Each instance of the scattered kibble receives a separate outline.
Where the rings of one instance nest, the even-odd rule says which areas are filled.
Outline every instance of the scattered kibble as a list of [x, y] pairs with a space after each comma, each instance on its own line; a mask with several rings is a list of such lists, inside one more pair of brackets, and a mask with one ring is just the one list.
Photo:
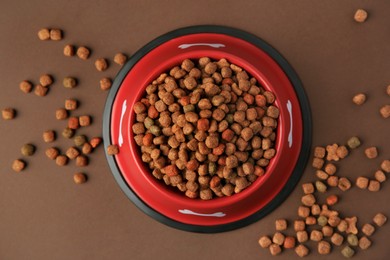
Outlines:
[[50, 32], [50, 40], [58, 41], [62, 39], [62, 31], [59, 29], [51, 29]]
[[66, 127], [62, 132], [62, 136], [68, 139], [72, 138], [73, 137], [75, 133], [74, 130], [68, 127]]
[[381, 168], [384, 172], [389, 173], [390, 173], [390, 160], [384, 160], [383, 162], [382, 160], [381, 167]]
[[321, 181], [316, 181], [315, 184], [317, 191], [322, 192], [320, 193], [325, 193], [327, 190], [327, 186]]
[[331, 237], [333, 235], [334, 231], [333, 227], [327, 225], [322, 227], [322, 232], [324, 237]]
[[79, 58], [83, 60], [87, 60], [88, 59], [90, 55], [90, 51], [87, 47], [81, 46], [77, 49], [77, 52], [76, 53]]
[[359, 240], [358, 242], [358, 237], [354, 234], [349, 234], [347, 237], [347, 243], [348, 241], [349, 245], [354, 246], [358, 246]]
[[301, 199], [301, 201], [303, 205], [311, 207], [311, 206], [315, 204], [316, 200], [313, 194], [308, 194], [304, 195]]
[[87, 142], [83, 144], [82, 149], [82, 153], [85, 154], [90, 154], [93, 150], [92, 145], [91, 147], [90, 143]]
[[103, 58], [100, 58], [95, 61], [95, 66], [98, 71], [104, 71], [108, 68], [108, 64], [107, 60]]
[[11, 120], [15, 118], [16, 113], [15, 109], [11, 108], [4, 108], [2, 111], [2, 118], [5, 120]]
[[110, 155], [115, 155], [119, 153], [119, 147], [116, 145], [109, 145], [107, 148], [107, 154]]
[[364, 236], [360, 238], [358, 242], [359, 247], [363, 250], [365, 250], [369, 248], [371, 246], [372, 242], [365, 236]]
[[68, 118], [68, 111], [64, 108], [60, 108], [56, 110], [55, 115], [57, 120], [64, 120]]
[[334, 245], [338, 246], [342, 245], [343, 241], [344, 241], [344, 237], [338, 233], [333, 233], [333, 235], [331, 237], [331, 241]]
[[66, 45], [65, 46], [63, 52], [64, 56], [70, 57], [75, 55], [75, 49], [73, 45], [68, 44]]
[[114, 62], [121, 66], [124, 65], [127, 60], [127, 56], [125, 54], [121, 53], [117, 53], [114, 57]]
[[390, 117], [390, 105], [385, 105], [381, 107], [379, 111], [382, 117], [385, 118], [385, 119]]
[[71, 116], [73, 117], [69, 117], [68, 120], [68, 128], [75, 130], [79, 128], [80, 127], [79, 122], [79, 118], [77, 117]]
[[365, 154], [367, 158], [372, 159], [376, 158], [378, 155], [378, 151], [376, 147], [370, 147], [365, 149]]
[[56, 137], [56, 133], [52, 130], [46, 130], [48, 131], [44, 131], [42, 137], [43, 137], [43, 141], [46, 143], [50, 143], [55, 141]]
[[313, 158], [312, 165], [313, 168], [320, 169], [323, 167], [324, 163], [324, 159], [318, 158], [314, 157], [316, 158]]
[[314, 157], [318, 158], [322, 158], [321, 159], [325, 157], [326, 151], [324, 147], [323, 147], [318, 146], [314, 148]]
[[77, 85], [77, 80], [75, 78], [71, 77], [65, 77], [63, 80], [63, 86], [66, 88], [75, 88]]
[[388, 85], [386, 89], [386, 92], [389, 97], [390, 95], [390, 85]]
[[39, 30], [38, 33], [38, 38], [41, 40], [46, 41], [44, 40], [49, 40], [50, 38], [50, 33], [49, 29], [45, 28], [43, 28]]
[[317, 220], [318, 225], [322, 226], [323, 227], [327, 225], [328, 223], [328, 218], [325, 216], [322, 215], [318, 217]]
[[326, 198], [326, 203], [330, 206], [334, 205], [338, 202], [338, 198], [337, 195], [331, 195]]
[[333, 175], [335, 174], [337, 170], [336, 166], [332, 163], [327, 163], [324, 168], [324, 171], [329, 175]]
[[357, 220], [358, 220], [356, 216], [348, 218], [345, 218], [346, 223], [347, 221], [347, 226], [346, 233], [348, 234], [352, 233], [353, 234], [357, 234], [358, 232], [358, 230], [356, 226], [357, 222]]
[[32, 83], [26, 80], [25, 80], [21, 82], [20, 81], [19, 87], [21, 91], [25, 93], [29, 93], [31, 92], [33, 87]]
[[87, 176], [83, 173], [75, 173], [73, 177], [74, 182], [77, 184], [82, 184], [86, 182], [87, 180]]
[[310, 208], [309, 208], [305, 206], [299, 206], [298, 209], [298, 216], [303, 217], [301, 218], [305, 218], [309, 216], [310, 214]]
[[305, 222], [302, 220], [295, 220], [294, 223], [294, 231], [304, 231], [306, 226]]
[[383, 171], [379, 170], [377, 170], [374, 175], [376, 180], [381, 183], [385, 182], [387, 178], [386, 177], [385, 173]]
[[368, 186], [368, 190], [372, 192], [378, 192], [380, 189], [380, 182], [376, 180], [370, 180]]
[[77, 100], [71, 99], [66, 99], [65, 102], [65, 109], [68, 110], [73, 110], [77, 109], [78, 105], [78, 104]]
[[65, 166], [68, 162], [68, 157], [64, 155], [58, 155], [55, 159], [56, 164], [60, 166]]
[[24, 156], [31, 156], [35, 153], [35, 149], [36, 149], [34, 145], [30, 144], [26, 144], [22, 146], [21, 150], [21, 154]]
[[356, 180], [356, 186], [361, 189], [367, 189], [369, 183], [369, 179], [365, 177], [358, 177]]
[[84, 145], [84, 143], [88, 142], [87, 141], [87, 137], [83, 135], [78, 135], [74, 137], [74, 143], [75, 145], [80, 147]]
[[310, 240], [318, 242], [322, 240], [323, 238], [323, 233], [321, 231], [317, 230], [312, 230], [310, 234]]
[[262, 236], [259, 240], [258, 242], [261, 247], [264, 248], [268, 248], [272, 243], [271, 239], [267, 236]]
[[361, 142], [359, 138], [355, 136], [353, 137], [351, 137], [347, 142], [347, 144], [350, 149], [354, 149], [358, 148], [361, 144]]
[[287, 229], [287, 220], [283, 219], [279, 219], [275, 221], [275, 229], [278, 231], [282, 231]]
[[302, 189], [305, 195], [306, 194], [310, 194], [314, 193], [314, 185], [311, 183], [305, 183], [303, 184], [302, 185]]
[[54, 160], [56, 159], [59, 154], [59, 150], [58, 149], [54, 147], [49, 147], [51, 148], [47, 148], [45, 152], [46, 155], [49, 159]]
[[69, 147], [66, 152], [67, 153], [65, 153], [67, 157], [71, 160], [75, 159], [76, 157], [80, 155], [80, 154], [79, 150], [75, 147]]
[[349, 258], [351, 258], [355, 253], [355, 252], [351, 247], [347, 246], [345, 246], [341, 251], [341, 253], [344, 257]]
[[296, 233], [297, 239], [297, 240], [299, 243], [303, 243], [307, 241], [308, 241], [309, 238], [308, 235], [307, 231], [299, 231]]
[[353, 98], [352, 101], [357, 105], [361, 105], [365, 103], [366, 99], [366, 95], [363, 93], [358, 93], [360, 94], [356, 94]]
[[346, 177], [343, 177], [339, 178], [338, 184], [338, 188], [343, 191], [346, 191], [350, 189], [352, 185], [350, 181]]
[[12, 164], [12, 169], [16, 172], [20, 172], [24, 170], [26, 166], [26, 164], [23, 160], [19, 159], [15, 160], [14, 160]]
[[85, 116], [80, 116], [79, 118], [79, 122], [80, 126], [85, 127], [90, 125], [91, 123], [91, 117], [87, 115], [83, 115]]
[[295, 247], [295, 237], [290, 236], [286, 236], [283, 244], [283, 247], [287, 249], [290, 249]]
[[42, 97], [46, 96], [49, 90], [49, 89], [50, 88], [46, 87], [43, 86], [39, 84], [35, 86], [34, 93], [37, 96]]
[[364, 9], [359, 9], [357, 10], [356, 11], [354, 15], [354, 20], [357, 22], [361, 23], [365, 22], [368, 16], [367, 10], [366, 12]]
[[381, 213], [379, 213], [375, 215], [373, 219], [373, 222], [379, 227], [383, 226], [387, 221], [387, 217], [383, 214]]
[[282, 250], [280, 246], [281, 245], [275, 244], [271, 244], [269, 247], [269, 248], [271, 255], [275, 256], [276, 255], [280, 254]]
[[92, 139], [91, 137], [90, 143], [92, 147], [92, 148], [96, 148], [102, 141], [103, 140], [99, 137], [93, 137]]
[[278, 245], [283, 245], [285, 238], [285, 236], [280, 232], [276, 232], [273, 237], [272, 240], [272, 242]]
[[48, 74], [43, 74], [45, 75], [41, 75], [39, 79], [39, 82], [41, 86], [46, 87], [50, 86], [53, 82], [53, 80], [52, 76]]
[[375, 227], [372, 225], [368, 223], [367, 223], [363, 225], [362, 228], [362, 232], [367, 236], [371, 236], [375, 231]]
[[317, 250], [318, 248], [318, 253], [321, 255], [326, 255], [330, 254], [331, 250], [331, 244], [328, 242], [323, 240], [319, 242], [318, 245]]
[[308, 255], [309, 253], [309, 249], [305, 246], [301, 244], [299, 245], [295, 248], [295, 253], [300, 257], [304, 257]]
[[110, 78], [104, 77], [106, 78], [102, 78], [100, 81], [100, 86], [101, 90], [105, 91], [110, 89], [112, 85], [112, 82]]
[[76, 166], [79, 167], [84, 167], [88, 165], [88, 158], [84, 155], [78, 155], [76, 158]]

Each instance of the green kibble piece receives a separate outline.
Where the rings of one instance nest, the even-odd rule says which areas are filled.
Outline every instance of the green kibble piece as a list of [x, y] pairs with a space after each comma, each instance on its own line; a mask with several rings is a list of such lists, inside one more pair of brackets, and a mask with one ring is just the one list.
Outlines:
[[233, 114], [228, 114], [225, 116], [225, 120], [230, 124], [233, 124], [234, 123], [234, 119]]
[[354, 149], [360, 146], [361, 144], [361, 143], [358, 137], [354, 136], [355, 137], [351, 137], [347, 142], [348, 147], [352, 149]]
[[347, 238], [348, 243], [352, 246], [358, 246], [359, 241], [358, 240], [357, 236], [354, 234], [349, 234]]
[[327, 187], [324, 183], [320, 181], [316, 181], [315, 184], [316, 188], [319, 192], [323, 193], [327, 191]]
[[183, 107], [184, 114], [185, 113], [190, 112], [194, 112], [195, 110], [195, 106], [192, 104], [188, 105], [187, 105]]
[[62, 135], [62, 136], [69, 139], [73, 137], [75, 132], [74, 131], [74, 130], [67, 127], [63, 130]]
[[214, 162], [210, 162], [208, 166], [208, 170], [210, 175], [214, 175], [216, 173], [217, 169], [217, 167], [215, 163]]
[[22, 146], [21, 151], [22, 155], [25, 156], [32, 156], [34, 154], [35, 150], [35, 146], [31, 144], [26, 144]]
[[65, 77], [63, 80], [63, 86], [66, 88], [73, 88], [77, 86], [77, 82], [75, 78], [69, 77]]
[[343, 248], [341, 252], [343, 256], [347, 258], [351, 258], [354, 254], [355, 252], [351, 247], [347, 246]]
[[80, 146], [84, 145], [87, 141], [87, 140], [86, 136], [83, 135], [79, 135], [74, 137], [74, 142], [76, 146]]
[[144, 121], [144, 125], [146, 129], [149, 129], [153, 124], [154, 126], [154, 120], [148, 117], [146, 117]]
[[328, 218], [324, 216], [319, 216], [317, 220], [317, 223], [321, 226], [326, 226], [328, 222]]
[[149, 131], [155, 136], [160, 136], [161, 134], [161, 128], [155, 125], [151, 125], [153, 126], [150, 126]]

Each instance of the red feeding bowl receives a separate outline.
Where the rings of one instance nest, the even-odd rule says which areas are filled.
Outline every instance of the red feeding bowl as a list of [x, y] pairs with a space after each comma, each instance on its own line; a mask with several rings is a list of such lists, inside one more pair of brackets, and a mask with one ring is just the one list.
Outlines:
[[[240, 30], [218, 26], [195, 26], [176, 30], [161, 36], [149, 43], [133, 55], [118, 74], [109, 93], [104, 113], [103, 132], [105, 148], [110, 144], [117, 144], [120, 148], [120, 153], [114, 156], [107, 156], [109, 165], [116, 180], [127, 196], [144, 212], [162, 223], [184, 230], [198, 232], [218, 232], [230, 230], [247, 225], [261, 218], [278, 206], [294, 188], [300, 177], [307, 162], [311, 139], [311, 122], [309, 106], [300, 81], [294, 71], [279, 53], [259, 38]], [[154, 178], [147, 166], [142, 162], [140, 152], [133, 139], [132, 126], [135, 120], [133, 106], [145, 93], [146, 86], [162, 73], [179, 64], [186, 58], [197, 59], [205, 56], [217, 60], [223, 58], [240, 66], [257, 79], [260, 85], [274, 93], [276, 97], [276, 106], [280, 109], [275, 147], [277, 152], [276, 156], [271, 160], [264, 176], [260, 177], [246, 189], [229, 197], [216, 198], [206, 201], [198, 199], [191, 199]]]

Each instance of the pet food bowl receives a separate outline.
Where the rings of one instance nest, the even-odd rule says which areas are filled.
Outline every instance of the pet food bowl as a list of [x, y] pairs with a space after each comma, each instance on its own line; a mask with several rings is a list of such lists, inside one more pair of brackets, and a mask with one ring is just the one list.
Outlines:
[[[131, 201], [146, 214], [167, 225], [187, 231], [209, 233], [226, 231], [245, 226], [258, 220], [280, 205], [294, 188], [302, 174], [308, 158], [311, 141], [311, 120], [308, 102], [299, 79], [291, 67], [281, 55], [269, 45], [255, 36], [237, 29], [219, 26], [193, 26], [172, 31], [157, 38], [146, 45], [133, 55], [123, 67], [116, 77], [108, 96], [104, 112], [103, 129], [104, 147], [114, 143], [120, 147], [120, 153], [114, 156], [106, 156], [113, 175], [121, 188]], [[243, 68], [259, 81], [260, 86], [275, 93], [276, 105], [280, 109], [275, 146], [277, 152], [267, 168], [265, 174], [243, 191], [230, 197], [214, 198], [210, 200], [190, 199], [181, 192], [168, 187], [165, 183], [154, 178], [147, 166], [142, 162], [139, 150], [134, 141], [131, 127], [135, 119], [133, 105], [144, 95], [146, 86], [162, 73], [179, 64], [186, 58], [197, 59], [206, 56], [216, 60], [223, 58]]]

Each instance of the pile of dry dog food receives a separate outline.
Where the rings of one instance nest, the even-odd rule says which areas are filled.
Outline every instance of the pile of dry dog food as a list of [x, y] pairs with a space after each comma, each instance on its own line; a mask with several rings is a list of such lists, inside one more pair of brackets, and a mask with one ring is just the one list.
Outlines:
[[[55, 146], [55, 142], [59, 135], [56, 131], [49, 129], [44, 131], [42, 135], [43, 141], [49, 145], [45, 151], [46, 156], [60, 166], [64, 166], [74, 159], [76, 167], [86, 167], [89, 163], [89, 157], [94, 150], [102, 141], [102, 137], [95, 137], [89, 138], [85, 135], [81, 134], [77, 134], [78, 129], [88, 127], [92, 122], [91, 116], [77, 113], [79, 101], [73, 98], [64, 99], [64, 104], [55, 111], [52, 112], [57, 120], [64, 121], [64, 128], [60, 136], [73, 141], [63, 151]], [[20, 82], [19, 87], [22, 93], [28, 94], [32, 92], [37, 96], [44, 97], [48, 95], [51, 88], [57, 80], [53, 75], [45, 74], [39, 77], [36, 84], [29, 80], [24, 80]], [[12, 164], [12, 168], [15, 172], [19, 172], [25, 169], [30, 156], [34, 155], [37, 147], [30, 142], [22, 146], [21, 151], [22, 158], [14, 160]], [[67, 57], [76, 56], [82, 60], [88, 60], [90, 57], [90, 48], [83, 46], [75, 47], [74, 45], [66, 44], [63, 49], [63, 55]], [[61, 29], [50, 29], [44, 28], [38, 31], [38, 38], [43, 41], [59, 41], [63, 40], [63, 33]], [[62, 84], [65, 89], [71, 89], [79, 87], [78, 79], [71, 77], [63, 77]], [[2, 110], [2, 116], [4, 120], [13, 120], [17, 115], [17, 110], [9, 107]], [[103, 58], [99, 58], [93, 63], [98, 71], [105, 71], [108, 67], [108, 60]], [[87, 174], [81, 171], [74, 173], [73, 178], [75, 183], [80, 184], [87, 181]], [[103, 77], [100, 81], [100, 89], [104, 91], [110, 89], [112, 82], [109, 77]], [[113, 59], [114, 63], [122, 65], [126, 62], [127, 56], [122, 53], [117, 53]]]

